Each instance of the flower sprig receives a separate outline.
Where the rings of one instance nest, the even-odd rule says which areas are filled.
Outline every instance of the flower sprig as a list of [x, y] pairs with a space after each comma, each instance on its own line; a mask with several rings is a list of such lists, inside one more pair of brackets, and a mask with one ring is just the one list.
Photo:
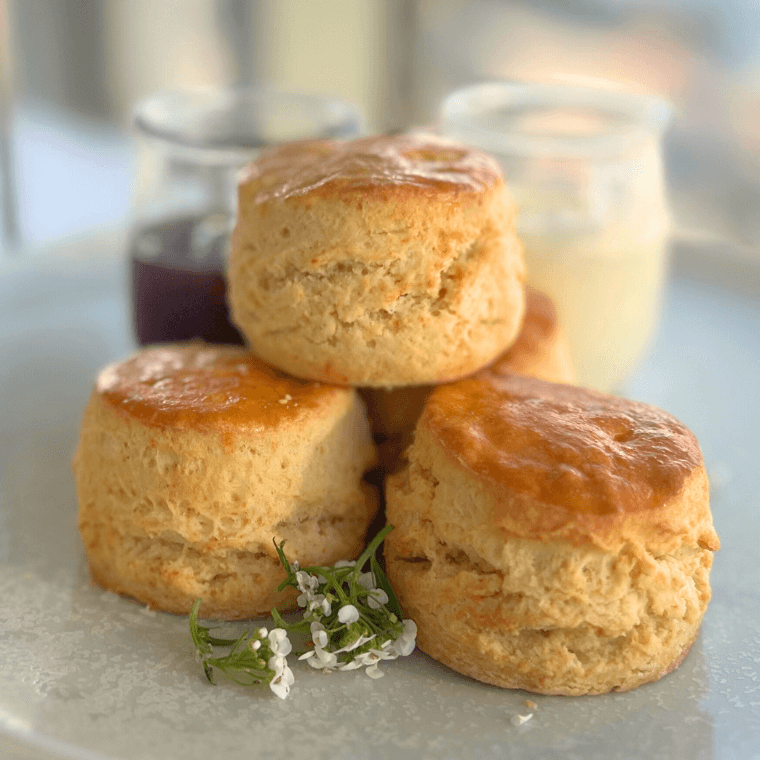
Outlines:
[[[263, 626], [253, 633], [244, 632], [238, 639], [224, 639], [211, 636], [210, 629], [198, 624], [198, 613], [202, 599], [196, 599], [190, 614], [190, 628], [191, 636], [208, 681], [214, 685], [213, 670], [217, 669], [236, 683], [246, 686], [255, 686], [267, 682], [274, 693], [281, 698], [286, 698], [294, 681], [293, 675], [287, 663], [287, 656], [293, 649], [285, 630], [277, 628], [270, 631]], [[214, 656], [213, 647], [231, 647], [230, 651], [222, 656]]]
[[[383, 676], [379, 663], [412, 653], [415, 647], [416, 626], [412, 620], [403, 620], [399, 603], [387, 578], [376, 557], [376, 551], [392, 527], [388, 526], [378, 534], [355, 562], [340, 561], [332, 567], [300, 567], [297, 562], [290, 564], [285, 556], [282, 543], [276, 547], [280, 560], [288, 574], [279, 591], [289, 586], [300, 592], [297, 602], [304, 611], [302, 620], [289, 626], [275, 609], [271, 610], [275, 622], [287, 630], [311, 633], [313, 648], [300, 655], [299, 660], [306, 660], [312, 667], [323, 670], [352, 670], [364, 667], [368, 676], [378, 678]], [[362, 571], [368, 562], [369, 570]]]
[[[365, 667], [367, 676], [381, 678], [380, 662], [411, 654], [415, 647], [416, 626], [412, 620], [403, 620], [399, 603], [387, 578], [376, 557], [376, 551], [392, 528], [388, 526], [375, 537], [355, 562], [341, 561], [330, 567], [301, 567], [297, 561], [290, 563], [284, 553], [284, 541], [275, 547], [287, 575], [278, 590], [293, 587], [300, 592], [297, 601], [303, 612], [302, 620], [292, 624], [287, 623], [275, 608], [271, 614], [278, 627], [270, 631], [262, 627], [252, 634], [245, 632], [237, 639], [214, 638], [207, 628], [199, 625], [197, 617], [202, 600], [196, 600], [190, 615], [191, 636], [207, 678], [212, 683], [215, 668], [236, 682], [245, 685], [269, 684], [271, 690], [282, 699], [286, 698], [295, 679], [287, 663], [287, 656], [293, 650], [287, 631], [309, 633], [312, 647], [298, 657], [316, 669], [346, 671]], [[214, 656], [214, 647], [232, 647], [225, 656]]]

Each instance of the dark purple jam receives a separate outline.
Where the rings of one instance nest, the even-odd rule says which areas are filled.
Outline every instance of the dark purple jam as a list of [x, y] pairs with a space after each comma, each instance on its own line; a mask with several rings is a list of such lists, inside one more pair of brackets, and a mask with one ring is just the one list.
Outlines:
[[211, 343], [226, 343], [243, 344], [243, 339], [230, 321], [226, 302], [225, 251], [228, 237], [222, 221], [210, 224], [210, 218], [187, 217], [163, 222], [138, 230], [133, 238], [131, 249], [133, 315], [136, 340], [141, 345], [199, 338]]

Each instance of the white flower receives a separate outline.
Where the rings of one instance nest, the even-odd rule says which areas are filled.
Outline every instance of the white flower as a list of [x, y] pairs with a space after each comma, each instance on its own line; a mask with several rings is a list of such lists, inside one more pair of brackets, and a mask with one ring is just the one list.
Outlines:
[[[383, 645], [380, 650], [370, 650], [370, 654], [380, 660], [384, 660], [389, 661], [397, 659], [400, 655], [391, 647], [386, 647]], [[375, 660], [374, 659], [372, 661], [368, 660], [368, 664]]]
[[284, 657], [274, 656], [269, 661], [269, 667], [275, 671], [275, 675], [270, 682], [270, 688], [279, 698], [284, 699], [288, 696], [291, 687], [294, 682], [294, 676]]
[[376, 650], [371, 650], [359, 656], [366, 665], [375, 665], [382, 659], [379, 655], [381, 654]]
[[365, 671], [366, 675], [373, 679], [377, 679], [384, 676], [384, 672], [379, 669], [378, 662], [367, 667]]
[[291, 683], [288, 683], [283, 676], [270, 680], [270, 688], [275, 695], [284, 700], [289, 695]]
[[297, 598], [297, 602], [300, 607], [308, 607], [313, 609], [310, 605], [315, 598], [315, 592], [319, 586], [319, 582], [316, 576], [310, 574], [303, 571], [298, 571], [295, 575], [298, 589], [302, 592]]
[[335, 655], [336, 654], [353, 651], [359, 647], [375, 638], [376, 634], [372, 634], [371, 636], [367, 636], [361, 635], [354, 641], [347, 645], [335, 651]]
[[276, 628], [269, 633], [268, 637], [273, 654], [283, 657], [287, 656], [292, 650], [292, 645], [285, 630], [281, 628]]
[[269, 658], [268, 663], [268, 667], [273, 670], [276, 677], [282, 674], [287, 666], [286, 658], [280, 655], [274, 654]]
[[389, 601], [387, 593], [381, 589], [375, 588], [375, 578], [373, 572], [367, 572], [360, 575], [357, 582], [370, 593], [367, 598], [368, 605], [373, 609], [378, 609]]
[[261, 647], [261, 641], [257, 640], [253, 641], [251, 641], [251, 647], [253, 651], [258, 651]]
[[417, 627], [413, 620], [405, 619], [403, 622], [403, 633], [392, 643], [392, 649], [396, 651], [401, 656], [406, 656], [412, 653], [416, 645]]
[[348, 662], [342, 663], [338, 669], [342, 671], [347, 671], [357, 669], [363, 666], [363, 664], [358, 658]]
[[316, 577], [303, 571], [299, 571], [295, 574], [298, 590], [305, 592], [312, 592], [317, 589], [319, 582]]
[[321, 648], [315, 648], [314, 655], [307, 660], [309, 665], [317, 669], [325, 669], [329, 670], [334, 669], [337, 665], [337, 659], [336, 655]]
[[268, 635], [270, 647], [273, 653], [268, 662], [268, 667], [275, 672], [269, 684], [273, 693], [283, 700], [288, 696], [291, 686], [294, 682], [294, 676], [287, 663], [286, 656], [292, 651], [292, 646], [284, 629], [275, 628]]
[[349, 604], [341, 607], [338, 613], [338, 620], [344, 624], [349, 624], [359, 620], [359, 613], [357, 609], [354, 605]]
[[268, 633], [268, 631], [266, 627], [261, 627], [258, 631], [258, 636], [263, 639], [263, 638], [267, 637]]
[[373, 609], [378, 609], [389, 601], [389, 597], [385, 591], [381, 589], [373, 589], [367, 599], [368, 606]]
[[316, 647], [324, 649], [327, 645], [329, 640], [326, 631], [322, 630], [314, 633], [312, 637]]
[[360, 575], [358, 579], [358, 583], [364, 588], [369, 591], [374, 590], [375, 583], [374, 574], [371, 572], [367, 572]]
[[322, 594], [318, 594], [313, 597], [309, 603], [308, 608], [310, 612], [314, 611], [318, 609], [321, 610], [321, 614], [327, 616], [331, 615], [331, 602]]

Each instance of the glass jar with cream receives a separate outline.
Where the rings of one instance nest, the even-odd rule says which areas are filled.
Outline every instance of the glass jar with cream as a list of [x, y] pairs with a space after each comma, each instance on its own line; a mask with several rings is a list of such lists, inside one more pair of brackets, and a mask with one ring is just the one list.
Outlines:
[[667, 257], [669, 222], [661, 155], [661, 138], [670, 118], [670, 106], [657, 98], [625, 92], [576, 85], [504, 82], [473, 85], [450, 94], [441, 105], [439, 129], [443, 134], [489, 151], [499, 159], [518, 207], [518, 233], [524, 245], [529, 283], [550, 296], [569, 340], [579, 383], [605, 391], [617, 391], [644, 351], [656, 327]]

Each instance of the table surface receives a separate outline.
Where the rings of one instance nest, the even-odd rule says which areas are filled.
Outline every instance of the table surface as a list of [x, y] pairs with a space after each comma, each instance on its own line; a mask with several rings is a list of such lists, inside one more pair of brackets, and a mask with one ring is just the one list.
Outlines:
[[[123, 267], [118, 260], [87, 254], [36, 257], [0, 265], [0, 758], [396, 758], [521, 758], [691, 760], [760, 758], [760, 466], [760, 393], [760, 264], [720, 248], [690, 245], [678, 250], [659, 331], [649, 356], [624, 389], [627, 396], [659, 405], [684, 421], [699, 437], [711, 479], [714, 520], [723, 544], [713, 566], [713, 598], [694, 649], [676, 673], [629, 693], [580, 698], [545, 697], [491, 687], [455, 674], [419, 652], [385, 666], [386, 677], [376, 682], [359, 673], [324, 674], [296, 665], [296, 686], [287, 702], [228, 683], [209, 687], [193, 657], [186, 619], [157, 613], [91, 586], [76, 529], [76, 500], [70, 465], [81, 416], [96, 369], [132, 350]], [[528, 712], [525, 699], [536, 701], [533, 719], [518, 728], [509, 723], [512, 715]]]

